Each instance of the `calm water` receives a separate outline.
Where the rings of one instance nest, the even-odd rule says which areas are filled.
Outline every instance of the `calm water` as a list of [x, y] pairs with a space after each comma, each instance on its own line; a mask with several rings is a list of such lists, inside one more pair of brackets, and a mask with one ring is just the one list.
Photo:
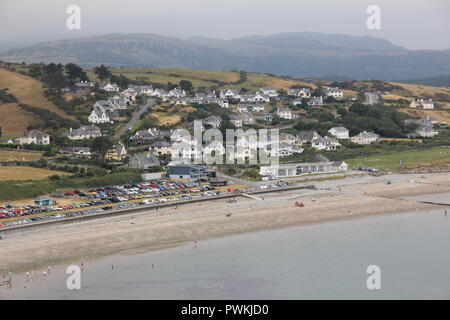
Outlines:
[[[161, 251], [128, 256], [113, 256], [94, 261], [87, 261], [82, 277], [82, 290], [67, 290], [65, 284], [64, 269], [55, 269], [47, 279], [28, 283], [26, 289], [17, 285], [14, 290], [0, 289], [0, 298], [83, 299], [297, 299], [450, 299], [450, 209], [443, 206], [442, 210], [409, 214], [389, 215], [253, 233], [200, 242], [196, 247], [192, 245]], [[368, 290], [366, 286], [366, 268], [370, 265], [378, 265], [381, 269], [381, 290]], [[449, 218], [445, 217], [443, 209], [449, 210]]]

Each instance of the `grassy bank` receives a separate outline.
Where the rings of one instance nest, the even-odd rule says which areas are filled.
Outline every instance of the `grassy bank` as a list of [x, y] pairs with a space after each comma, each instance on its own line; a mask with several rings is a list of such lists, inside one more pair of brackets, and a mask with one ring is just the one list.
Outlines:
[[126, 184], [130, 182], [134, 182], [141, 181], [141, 177], [140, 173], [130, 172], [121, 172], [106, 175], [102, 177], [93, 177], [76, 179], [68, 177], [62, 177], [58, 180], [54, 181], [46, 180], [35, 181], [31, 180], [25, 181], [4, 181], [0, 182], [0, 202], [33, 198], [40, 195], [52, 193], [56, 191], [60, 188], [92, 188], [113, 185]]

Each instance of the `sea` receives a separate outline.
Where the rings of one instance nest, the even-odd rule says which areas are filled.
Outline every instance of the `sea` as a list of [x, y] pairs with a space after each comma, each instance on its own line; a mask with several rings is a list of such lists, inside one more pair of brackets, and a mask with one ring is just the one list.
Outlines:
[[[450, 206], [442, 206], [442, 209], [399, 214], [390, 214], [255, 232], [202, 241], [164, 250], [115, 255], [84, 262], [84, 267], [80, 274], [80, 289], [69, 289], [67, 285], [67, 266], [52, 267], [50, 275], [27, 281], [24, 274], [13, 275], [13, 288], [0, 288], [0, 299], [232, 299], [450, 299]], [[450, 194], [433, 195], [432, 201], [450, 204]]]

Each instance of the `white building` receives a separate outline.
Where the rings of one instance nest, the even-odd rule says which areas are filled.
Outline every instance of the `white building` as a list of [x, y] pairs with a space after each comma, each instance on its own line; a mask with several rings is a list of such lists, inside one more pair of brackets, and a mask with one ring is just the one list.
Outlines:
[[291, 110], [288, 108], [278, 108], [276, 114], [281, 118], [286, 119], [288, 120], [293, 119], [293, 115]]
[[25, 144], [50, 145], [50, 135], [42, 131], [38, 130], [31, 130], [26, 133], [21, 137], [17, 139], [18, 143], [22, 145]]
[[332, 127], [328, 132], [332, 135], [338, 139], [349, 139], [349, 131], [347, 128], [343, 127]]
[[260, 87], [259, 93], [266, 95], [270, 97], [277, 97], [278, 95], [277, 90], [275, 88], [271, 87], [262, 87], [261, 89]]
[[332, 88], [328, 88], [326, 91], [326, 95], [329, 97], [339, 98], [343, 98], [343, 91], [336, 87]]
[[118, 92], [119, 90], [119, 88], [117, 84], [113, 83], [108, 83], [104, 84], [100, 84], [99, 86], [99, 89], [109, 92]]
[[375, 142], [379, 140], [379, 135], [372, 132], [368, 132], [364, 131], [357, 135], [350, 138], [350, 141], [353, 143], [364, 145], [366, 145]]

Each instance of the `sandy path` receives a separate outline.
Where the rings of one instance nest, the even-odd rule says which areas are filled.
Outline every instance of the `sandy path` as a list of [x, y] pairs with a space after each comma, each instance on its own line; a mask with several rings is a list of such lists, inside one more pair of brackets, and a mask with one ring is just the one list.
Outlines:
[[[285, 192], [278, 192], [262, 195], [263, 201], [239, 198], [237, 203], [230, 204], [223, 200], [196, 203], [182, 206], [177, 209], [168, 208], [125, 216], [114, 217], [65, 225], [50, 226], [42, 229], [4, 235], [0, 243], [0, 271], [18, 270], [30, 270], [35, 267], [75, 261], [137, 249], [144, 250], [157, 249], [202, 239], [258, 230], [278, 228], [302, 224], [388, 213], [413, 212], [419, 210], [445, 209], [446, 207], [419, 203], [412, 201], [398, 199], [404, 196], [450, 192], [450, 172], [449, 174], [429, 175], [424, 179], [417, 175], [403, 175], [376, 178], [367, 177], [343, 179], [316, 183], [318, 190], [300, 190]], [[295, 200], [301, 200], [306, 205], [303, 209], [294, 206]], [[425, 183], [410, 183], [411, 178]], [[226, 217], [225, 213], [231, 213], [232, 217]], [[385, 184], [387, 180], [392, 181], [390, 185]]]

